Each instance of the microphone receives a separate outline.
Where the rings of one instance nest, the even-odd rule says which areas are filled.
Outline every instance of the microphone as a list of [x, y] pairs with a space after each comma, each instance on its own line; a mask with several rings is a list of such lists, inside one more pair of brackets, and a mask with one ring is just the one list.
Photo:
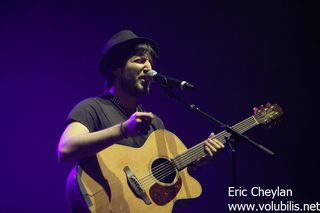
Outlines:
[[170, 77], [163, 75], [159, 74], [154, 70], [150, 70], [144, 75], [152, 79], [152, 81], [153, 81], [159, 84], [160, 86], [168, 88], [179, 88], [182, 90], [194, 90], [195, 88], [195, 86], [191, 84], [186, 81], [181, 80]]

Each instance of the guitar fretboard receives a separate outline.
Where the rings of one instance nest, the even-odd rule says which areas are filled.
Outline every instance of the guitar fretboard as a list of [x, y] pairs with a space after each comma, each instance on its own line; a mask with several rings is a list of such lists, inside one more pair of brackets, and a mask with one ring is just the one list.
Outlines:
[[[185, 152], [177, 156], [173, 159], [173, 162], [179, 171], [185, 168], [195, 161], [201, 158], [202, 157], [206, 156], [206, 153], [204, 147], [204, 143], [205, 141], [202, 142], [190, 148]], [[253, 116], [250, 117], [232, 126], [233, 129], [240, 133], [242, 133], [254, 127], [255, 126], [259, 124]], [[225, 138], [228, 138], [231, 134], [225, 131], [222, 131], [216, 135], [216, 139], [223, 143], [225, 143]]]

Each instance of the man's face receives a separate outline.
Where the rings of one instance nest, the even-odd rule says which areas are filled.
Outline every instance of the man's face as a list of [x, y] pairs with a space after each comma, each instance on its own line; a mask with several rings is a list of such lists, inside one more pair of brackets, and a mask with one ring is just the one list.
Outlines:
[[150, 87], [150, 81], [145, 75], [146, 72], [152, 69], [152, 66], [149, 57], [145, 55], [142, 56], [136, 55], [128, 59], [128, 60], [124, 68], [121, 73], [120, 78], [120, 85], [122, 88], [124, 90], [129, 94], [133, 96], [139, 96], [144, 95], [149, 93]]

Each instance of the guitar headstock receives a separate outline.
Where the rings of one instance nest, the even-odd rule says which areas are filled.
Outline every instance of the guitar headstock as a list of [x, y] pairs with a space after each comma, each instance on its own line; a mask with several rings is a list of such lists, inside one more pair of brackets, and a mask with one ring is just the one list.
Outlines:
[[278, 117], [280, 117], [283, 113], [283, 112], [280, 106], [276, 104], [267, 103], [264, 107], [262, 104], [259, 108], [255, 107], [254, 108], [254, 117], [259, 124], [264, 124], [270, 127], [271, 126], [278, 121]]

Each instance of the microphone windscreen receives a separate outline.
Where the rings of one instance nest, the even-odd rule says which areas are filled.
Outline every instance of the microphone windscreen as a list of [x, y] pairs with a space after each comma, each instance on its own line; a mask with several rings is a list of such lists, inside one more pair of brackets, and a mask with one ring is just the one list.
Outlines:
[[153, 77], [158, 74], [155, 70], [150, 70], [146, 73], [144, 74], [149, 77]]

